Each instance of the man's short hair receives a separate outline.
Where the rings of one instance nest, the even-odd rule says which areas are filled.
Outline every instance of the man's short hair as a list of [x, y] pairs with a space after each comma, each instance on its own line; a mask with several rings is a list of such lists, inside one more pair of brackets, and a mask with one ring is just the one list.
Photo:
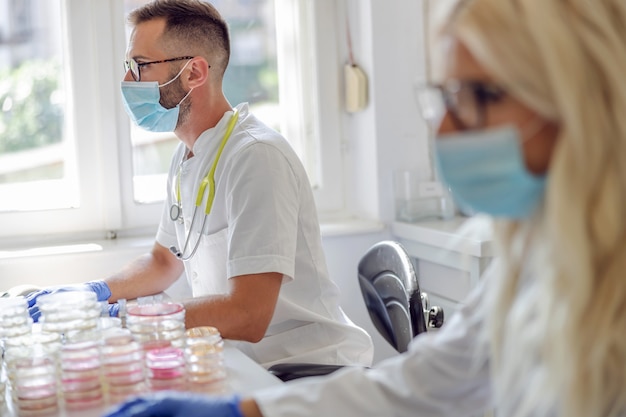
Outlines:
[[162, 37], [159, 41], [165, 51], [177, 55], [203, 56], [208, 62], [212, 69], [216, 70], [221, 78], [225, 71], [229, 61], [230, 53], [230, 38], [227, 24], [215, 7], [206, 1], [196, 0], [154, 0], [130, 12], [128, 20], [131, 25], [135, 26], [148, 21], [159, 19], [165, 19], [165, 28]]

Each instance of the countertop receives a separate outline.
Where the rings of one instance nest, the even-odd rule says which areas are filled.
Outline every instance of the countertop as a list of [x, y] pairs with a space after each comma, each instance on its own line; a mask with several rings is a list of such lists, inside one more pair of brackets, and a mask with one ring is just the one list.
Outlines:
[[492, 228], [490, 218], [475, 215], [473, 217], [456, 217], [449, 220], [441, 220], [417, 222], [413, 223], [395, 222], [391, 223], [391, 232], [394, 236], [435, 247], [478, 257], [493, 257]]

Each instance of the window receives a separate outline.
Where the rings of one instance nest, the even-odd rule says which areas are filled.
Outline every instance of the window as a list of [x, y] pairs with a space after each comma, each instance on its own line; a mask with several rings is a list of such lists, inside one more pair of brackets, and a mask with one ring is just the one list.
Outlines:
[[[160, 216], [167, 169], [177, 139], [170, 134], [149, 134], [132, 126], [121, 104], [119, 89], [127, 40], [126, 13], [145, 0], [0, 0], [0, 183], [0, 239], [8, 241], [18, 237], [43, 239], [61, 236], [103, 236], [106, 231], [153, 231]], [[338, 116], [321, 124], [321, 101], [325, 100], [325, 108], [337, 100], [335, 91], [322, 88], [323, 83], [336, 82], [337, 67], [332, 37], [328, 30], [316, 32], [317, 22], [334, 22], [333, 0], [212, 0], [231, 27], [232, 57], [225, 81], [225, 91], [231, 103], [249, 102], [255, 114], [290, 140], [307, 168], [321, 210], [340, 206], [340, 182]], [[322, 47], [326, 55], [324, 60], [316, 59]]]
[[70, 145], [65, 116], [67, 112], [65, 83], [64, 46], [61, 39], [62, 19], [60, 1], [32, 0], [22, 2], [3, 0], [0, 4], [0, 83], [0, 210], [22, 211], [34, 208], [49, 209], [68, 207], [77, 207], [79, 203], [76, 187], [75, 160], [70, 152], [65, 152]]

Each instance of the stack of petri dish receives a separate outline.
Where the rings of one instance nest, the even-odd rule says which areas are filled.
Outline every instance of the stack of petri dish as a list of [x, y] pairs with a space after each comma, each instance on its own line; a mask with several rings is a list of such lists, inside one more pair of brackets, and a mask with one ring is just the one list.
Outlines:
[[6, 382], [4, 379], [0, 379], [0, 408], [4, 409], [5, 405], [6, 391]]
[[40, 356], [36, 355], [31, 357], [24, 357], [16, 359], [13, 364], [13, 378], [11, 392], [12, 400], [14, 404], [15, 410], [20, 417], [31, 417], [48, 415], [56, 413], [59, 407], [59, 402], [57, 382], [56, 363], [54, 359], [47, 356]]
[[147, 351], [145, 359], [147, 375], [147, 382], [149, 390], [153, 391], [174, 390], [184, 390], [186, 385], [185, 372], [185, 361], [183, 349], [175, 347], [156, 348]]
[[17, 337], [31, 333], [33, 322], [28, 311], [28, 303], [24, 297], [10, 297], [8, 298], [0, 298], [0, 339], [4, 341], [11, 338]]
[[22, 335], [9, 338], [4, 341], [5, 353], [10, 350], [18, 355], [31, 354], [27, 352], [23, 349], [37, 346], [40, 351], [45, 355], [56, 356], [59, 351], [62, 344], [61, 335], [54, 332], [47, 332], [43, 331], [40, 325], [37, 323], [32, 326], [32, 332], [27, 334]]
[[126, 326], [132, 333], [140, 344], [152, 347], [156, 345], [167, 345], [171, 344], [174, 347], [183, 348], [185, 339], [185, 310], [182, 304], [173, 302], [154, 302], [156, 303], [130, 305], [127, 307]]
[[223, 355], [223, 341], [217, 328], [209, 326], [190, 328], [186, 332], [185, 350], [184, 348], [187, 380], [187, 389], [191, 391], [205, 393], [224, 393], [228, 391], [228, 387], [226, 383], [226, 372]]
[[146, 392], [144, 365], [144, 353], [142, 347], [135, 339], [128, 329], [119, 329], [107, 332], [104, 338], [101, 350], [105, 388], [108, 393], [108, 399], [110, 404], [116, 404], [121, 402], [131, 396], [140, 394]]
[[85, 338], [84, 340], [72, 341], [67, 341], [61, 348], [59, 364], [61, 385], [61, 393], [67, 410], [82, 410], [102, 405], [104, 401], [103, 385], [101, 372], [102, 368], [100, 353], [100, 340], [92, 338]]
[[38, 327], [35, 323], [34, 329], [37, 329], [32, 333], [26, 334], [10, 338], [4, 341], [4, 353], [5, 367], [10, 367], [12, 360], [23, 357], [27, 357], [39, 354], [56, 359], [58, 353], [62, 345], [60, 335], [57, 333], [43, 332], [39, 331]]
[[33, 333], [31, 333], [7, 339], [4, 342], [4, 372], [7, 386], [14, 394], [16, 390], [16, 382], [18, 365], [24, 367], [24, 360], [42, 357], [51, 362], [56, 364], [58, 353], [61, 347], [61, 339], [59, 334], [55, 333], [51, 333], [41, 332], [39, 327], [36, 323], [33, 327]]
[[116, 317], [103, 316], [98, 319], [97, 330], [105, 333], [109, 331], [109, 330], [118, 329], [122, 328], [122, 322], [120, 318]]
[[78, 332], [96, 328], [101, 314], [101, 308], [95, 293], [90, 291], [67, 291], [48, 294], [40, 296], [37, 300], [37, 304], [41, 313], [40, 323], [42, 324], [42, 330], [46, 332], [56, 332], [67, 336], [73, 332]]

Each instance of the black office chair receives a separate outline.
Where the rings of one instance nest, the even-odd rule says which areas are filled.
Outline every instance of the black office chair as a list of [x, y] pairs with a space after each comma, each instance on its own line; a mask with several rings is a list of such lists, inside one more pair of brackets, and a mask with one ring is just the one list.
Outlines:
[[[405, 352], [410, 342], [414, 337], [430, 328], [439, 328], [443, 323], [444, 317], [443, 310], [439, 307], [429, 307], [426, 295], [420, 292], [417, 276], [409, 255], [399, 243], [392, 241], [382, 241], [371, 247], [358, 263], [358, 280], [365, 303], [372, 322], [381, 335], [400, 353]], [[305, 363], [285, 363], [274, 365], [267, 370], [284, 381], [311, 376], [327, 375], [343, 367], [339, 365], [325, 365]]]
[[358, 275], [359, 283], [371, 320], [379, 332], [392, 347], [401, 353], [406, 351], [411, 340], [420, 333], [426, 332], [428, 328], [439, 328], [443, 323], [443, 310], [439, 307], [429, 307], [426, 294], [421, 293], [416, 273], [410, 258], [405, 250], [399, 243], [392, 241], [383, 241], [373, 245], [362, 258], [358, 266]]

